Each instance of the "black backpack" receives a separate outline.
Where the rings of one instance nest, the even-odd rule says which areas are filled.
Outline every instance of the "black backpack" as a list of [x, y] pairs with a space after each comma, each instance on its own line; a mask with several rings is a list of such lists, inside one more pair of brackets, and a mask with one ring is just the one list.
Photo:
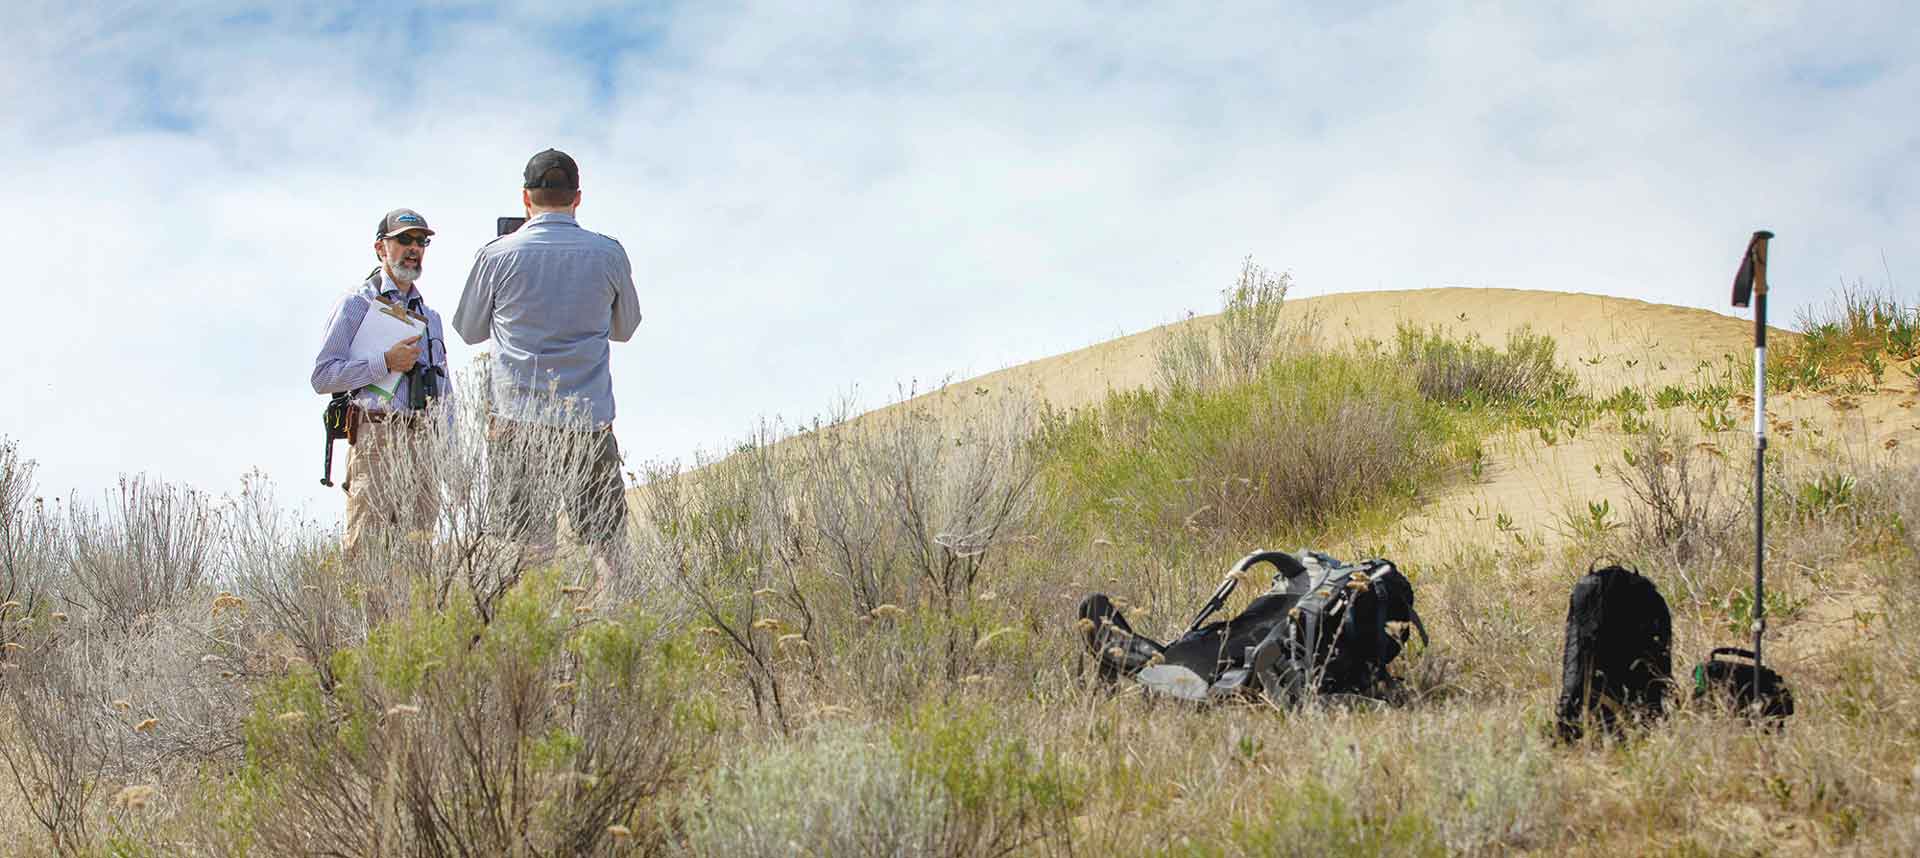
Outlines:
[[1563, 681], [1557, 709], [1557, 732], [1561, 739], [1571, 742], [1586, 734], [1591, 723], [1617, 733], [1625, 722], [1642, 722], [1663, 716], [1666, 692], [1671, 680], [1671, 614], [1653, 582], [1634, 570], [1616, 564], [1588, 571], [1575, 585], [1570, 596], [1563, 654]]
[[1318, 552], [1306, 552], [1306, 587], [1288, 613], [1288, 622], [1277, 626], [1249, 655], [1250, 673], [1259, 680], [1268, 697], [1282, 703], [1298, 702], [1314, 695], [1342, 694], [1375, 697], [1390, 689], [1394, 683], [1386, 668], [1402, 651], [1411, 631], [1418, 630], [1424, 645], [1429, 643], [1426, 629], [1415, 610], [1412, 584], [1391, 561], [1376, 559], [1346, 564]]
[[[1099, 676], [1106, 681], [1128, 676], [1166, 692], [1196, 700], [1263, 690], [1277, 702], [1296, 702], [1311, 693], [1372, 693], [1387, 676], [1384, 668], [1401, 652], [1410, 624], [1426, 639], [1426, 631], [1414, 609], [1411, 583], [1389, 562], [1377, 559], [1347, 566], [1319, 552], [1302, 552], [1307, 562], [1283, 552], [1257, 551], [1238, 561], [1180, 638], [1164, 645], [1136, 633], [1104, 594], [1093, 594], [1081, 603], [1079, 613], [1086, 646], [1099, 658]], [[1272, 588], [1230, 619], [1210, 621], [1225, 605], [1244, 571], [1264, 561], [1279, 570]], [[1167, 676], [1187, 681], [1169, 683]]]
[[1791, 690], [1780, 675], [1770, 668], [1756, 665], [1752, 650], [1733, 647], [1723, 647], [1712, 650], [1707, 661], [1695, 666], [1693, 673], [1695, 702], [1711, 698], [1744, 715], [1755, 724], [1777, 728], [1796, 710]]

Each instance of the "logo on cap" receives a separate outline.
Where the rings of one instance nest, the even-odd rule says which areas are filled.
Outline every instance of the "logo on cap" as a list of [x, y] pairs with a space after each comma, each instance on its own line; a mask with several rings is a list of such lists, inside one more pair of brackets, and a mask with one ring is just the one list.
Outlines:
[[394, 218], [395, 221], [401, 223], [417, 223], [424, 222], [420, 216], [410, 213], [405, 213]]

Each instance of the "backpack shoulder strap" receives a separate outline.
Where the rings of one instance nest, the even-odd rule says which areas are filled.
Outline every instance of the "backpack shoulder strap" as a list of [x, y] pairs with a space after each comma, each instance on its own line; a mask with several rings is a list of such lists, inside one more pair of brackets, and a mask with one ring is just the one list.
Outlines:
[[1227, 600], [1237, 587], [1238, 579], [1230, 572], [1224, 579], [1213, 595], [1202, 607], [1196, 615], [1186, 631], [1190, 633], [1198, 629], [1206, 620], [1225, 606]]
[[1224, 608], [1227, 600], [1236, 589], [1242, 573], [1260, 563], [1269, 563], [1277, 569], [1276, 583], [1281, 579], [1290, 580], [1304, 573], [1306, 568], [1297, 558], [1285, 552], [1262, 549], [1248, 554], [1232, 566], [1211, 598], [1204, 604], [1191, 623], [1187, 631], [1195, 631], [1211, 616]]
[[1423, 647], [1430, 647], [1430, 638], [1422, 620], [1417, 610], [1409, 603], [1406, 607], [1411, 621], [1421, 638]]

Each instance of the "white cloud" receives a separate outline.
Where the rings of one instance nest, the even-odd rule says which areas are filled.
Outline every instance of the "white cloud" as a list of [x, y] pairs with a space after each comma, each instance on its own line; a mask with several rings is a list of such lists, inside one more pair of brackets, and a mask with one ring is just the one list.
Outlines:
[[1294, 273], [1303, 293], [1459, 284], [1594, 291], [1717, 309], [1747, 229], [1773, 227], [1783, 318], [1845, 277], [1882, 281], [1882, 252], [1900, 283], [1916, 257], [1920, 68], [1910, 57], [1919, 15], [1900, 5], [1781, 5], [1737, 15], [1667, 6], [1538, 12], [1528, 3], [1443, 14], [1435, 7], [1390, 4], [1356, 12], [1238, 5], [1118, 9], [1109, 5], [696, 5], [648, 15], [537, 4], [502, 13], [450, 5], [340, 13], [325, 5], [265, 17], [204, 7], [189, 15], [50, 5], [25, 11], [43, 24], [0, 37], [0, 182], [8, 190], [0, 226], [21, 241], [10, 264], [0, 433], [20, 439], [51, 491], [102, 489], [118, 471], [148, 470], [220, 491], [256, 465], [330, 517], [339, 501], [316, 486], [319, 399], [304, 382], [330, 301], [370, 268], [370, 224], [393, 205], [420, 207], [439, 230], [423, 289], [447, 313], [494, 215], [517, 213], [517, 173], [529, 153], [553, 144], [578, 156], [587, 186], [583, 223], [621, 238], [633, 257], [648, 318], [634, 343], [614, 347], [620, 437], [632, 460], [721, 447], [761, 414], [812, 415], [851, 387], [875, 405], [900, 381], [985, 372], [1210, 308], [1244, 254]]

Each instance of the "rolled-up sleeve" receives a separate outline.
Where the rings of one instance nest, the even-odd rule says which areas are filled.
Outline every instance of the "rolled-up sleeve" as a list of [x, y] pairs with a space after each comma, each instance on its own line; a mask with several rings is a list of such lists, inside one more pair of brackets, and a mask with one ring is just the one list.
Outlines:
[[383, 375], [384, 366], [376, 368], [371, 361], [351, 358], [350, 347], [366, 312], [366, 301], [353, 294], [347, 294], [337, 303], [327, 325], [325, 338], [315, 359], [310, 379], [313, 390], [321, 394], [348, 392], [371, 383]]
[[467, 344], [477, 344], [490, 338], [494, 309], [494, 285], [489, 275], [490, 259], [483, 248], [477, 255], [465, 283], [464, 288], [453, 318], [453, 326]]
[[615, 291], [609, 336], [610, 340], [621, 342], [629, 341], [642, 320], [642, 316], [632, 275], [631, 264], [624, 250], [616, 242], [612, 255], [610, 273]]

